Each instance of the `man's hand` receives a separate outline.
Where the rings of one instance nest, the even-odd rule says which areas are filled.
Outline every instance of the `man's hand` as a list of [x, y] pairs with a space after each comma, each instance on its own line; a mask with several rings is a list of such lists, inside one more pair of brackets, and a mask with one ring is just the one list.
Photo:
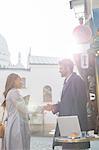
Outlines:
[[52, 111], [53, 109], [53, 105], [52, 104], [48, 104], [44, 106], [43, 109], [47, 111]]

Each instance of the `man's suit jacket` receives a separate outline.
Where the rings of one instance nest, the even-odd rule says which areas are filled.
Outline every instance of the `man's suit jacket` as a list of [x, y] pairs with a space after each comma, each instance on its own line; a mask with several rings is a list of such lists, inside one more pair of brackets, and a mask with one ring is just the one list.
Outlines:
[[[68, 80], [65, 84], [63, 89], [61, 97], [61, 101], [57, 104], [54, 105], [55, 109], [53, 112], [54, 114], [58, 112], [59, 112], [59, 116], [67, 116], [76, 115], [78, 116], [81, 128], [82, 131], [86, 131], [88, 130], [87, 119], [87, 113], [86, 106], [87, 100], [87, 96], [85, 84], [82, 78], [75, 73], [72, 73], [71, 77]], [[82, 148], [87, 148], [89, 147], [89, 143], [82, 143], [78, 144], [64, 144], [68, 146], [66, 147], [69, 148], [73, 147], [78, 148], [80, 146]], [[55, 134], [57, 134], [54, 136], [58, 136], [59, 132], [58, 128], [58, 124], [56, 130]]]

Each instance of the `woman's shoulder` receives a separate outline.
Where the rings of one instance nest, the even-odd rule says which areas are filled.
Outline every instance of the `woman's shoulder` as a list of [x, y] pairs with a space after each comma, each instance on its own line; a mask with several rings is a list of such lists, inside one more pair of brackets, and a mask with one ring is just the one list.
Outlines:
[[17, 94], [20, 92], [16, 89], [15, 88], [11, 89], [8, 93], [8, 95], [12, 95]]

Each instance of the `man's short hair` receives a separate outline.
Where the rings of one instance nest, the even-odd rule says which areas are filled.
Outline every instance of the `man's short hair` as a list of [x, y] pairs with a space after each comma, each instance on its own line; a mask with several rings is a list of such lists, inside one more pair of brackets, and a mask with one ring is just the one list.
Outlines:
[[72, 72], [74, 67], [74, 66], [73, 62], [69, 59], [63, 59], [59, 61], [59, 65], [68, 66]]

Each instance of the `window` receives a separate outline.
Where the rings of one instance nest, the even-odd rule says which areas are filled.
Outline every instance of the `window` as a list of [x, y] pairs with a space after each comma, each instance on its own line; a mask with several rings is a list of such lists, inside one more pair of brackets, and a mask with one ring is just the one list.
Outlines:
[[22, 79], [22, 88], [26, 88], [26, 78], [22, 77], [24, 78], [20, 78]]
[[43, 102], [52, 102], [52, 90], [50, 86], [48, 85], [46, 85], [43, 89]]

